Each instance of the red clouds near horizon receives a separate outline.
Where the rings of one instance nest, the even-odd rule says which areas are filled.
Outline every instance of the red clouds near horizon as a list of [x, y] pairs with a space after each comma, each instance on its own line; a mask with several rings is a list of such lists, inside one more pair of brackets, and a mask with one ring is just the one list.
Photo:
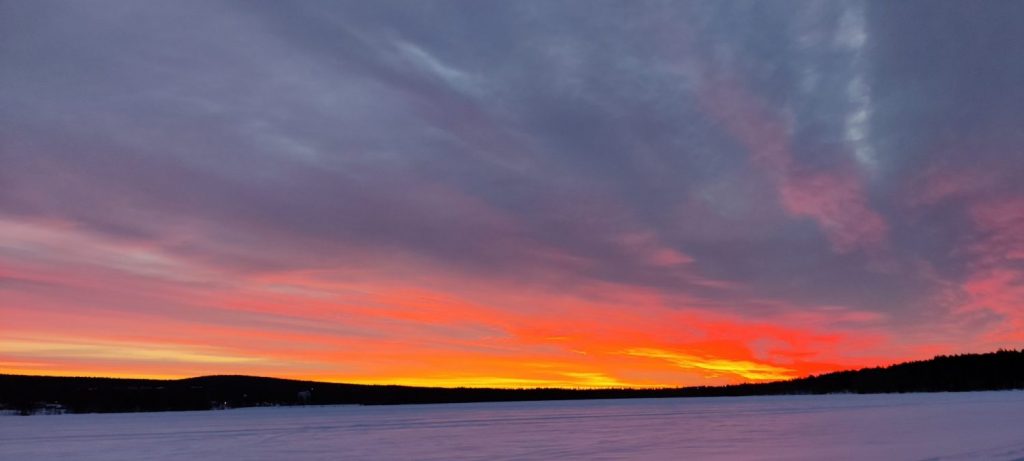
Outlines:
[[[658, 386], [788, 378], [847, 366], [871, 364], [880, 358], [867, 355], [854, 360], [824, 352], [845, 343], [852, 348], [868, 347], [877, 340], [828, 329], [834, 315], [794, 316], [789, 327], [706, 311], [708, 301], [664, 296], [656, 291], [607, 283], [582, 284], [571, 291], [544, 284], [497, 280], [418, 269], [410, 279], [352, 278], [331, 270], [249, 274], [218, 270], [176, 258], [160, 249], [120, 245], [70, 226], [40, 223], [7, 224], [0, 231], [7, 242], [18, 239], [21, 252], [45, 257], [8, 258], [5, 269], [4, 346], [0, 359], [9, 373], [176, 377], [226, 372], [357, 382], [438, 385], [535, 386]], [[180, 274], [203, 275], [200, 281]], [[849, 312], [852, 322], [863, 320]]]

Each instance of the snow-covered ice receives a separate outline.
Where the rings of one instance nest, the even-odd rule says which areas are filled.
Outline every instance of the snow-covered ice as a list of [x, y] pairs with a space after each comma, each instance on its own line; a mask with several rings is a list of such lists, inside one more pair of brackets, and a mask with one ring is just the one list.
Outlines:
[[971, 459], [1024, 460], [1024, 391], [966, 393], [799, 396], [493, 403], [375, 407], [345, 406], [254, 408], [224, 411], [0, 417], [0, 459], [132, 460], [211, 459], [282, 460], [682, 460], [802, 459], [825, 460], [862, 460]]

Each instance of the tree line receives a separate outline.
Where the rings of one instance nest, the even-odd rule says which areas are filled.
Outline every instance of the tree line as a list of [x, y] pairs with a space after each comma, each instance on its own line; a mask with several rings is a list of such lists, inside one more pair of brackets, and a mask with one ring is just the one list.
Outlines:
[[1000, 350], [992, 353], [952, 355], [888, 366], [836, 372], [779, 382], [651, 389], [562, 389], [552, 388], [518, 389], [413, 387], [407, 386], [342, 384], [246, 376], [209, 376], [175, 380], [0, 375], [0, 410], [25, 414], [44, 412], [69, 412], [73, 413], [202, 410], [256, 406], [350, 404], [371, 405], [630, 398], [691, 397], [848, 393], [890, 393], [1024, 389], [1024, 350]]

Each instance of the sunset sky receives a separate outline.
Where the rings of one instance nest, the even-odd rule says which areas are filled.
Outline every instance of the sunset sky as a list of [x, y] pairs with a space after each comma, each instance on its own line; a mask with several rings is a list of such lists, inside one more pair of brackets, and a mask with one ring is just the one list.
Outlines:
[[62, 1], [0, 0], [0, 373], [174, 378], [210, 374], [242, 374], [348, 382], [454, 386], [678, 386], [781, 379], [848, 368], [1024, 345], [1024, 2], [584, 1]]

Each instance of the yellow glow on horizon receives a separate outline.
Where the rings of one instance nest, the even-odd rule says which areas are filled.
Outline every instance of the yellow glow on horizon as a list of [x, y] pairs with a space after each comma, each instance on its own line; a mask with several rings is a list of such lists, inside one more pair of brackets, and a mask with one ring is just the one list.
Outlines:
[[494, 376], [460, 376], [438, 377], [402, 377], [383, 380], [379, 379], [354, 379], [332, 380], [327, 381], [357, 384], [380, 385], [396, 385], [426, 387], [457, 388], [495, 388], [508, 389], [531, 388], [564, 388], [587, 389], [618, 388], [641, 388], [664, 387], [647, 384], [640, 384], [623, 382], [599, 373], [581, 372], [563, 372], [564, 379], [554, 378], [518, 378]]
[[57, 377], [77, 377], [100, 378], [135, 379], [164, 380], [172, 380], [190, 378], [195, 376], [190, 376], [175, 374], [164, 374], [140, 373], [109, 371], [98, 372], [93, 370], [70, 369], [58, 371], [42, 371], [32, 368], [25, 368], [17, 366], [4, 366], [2, 373], [6, 374], [32, 376]]
[[56, 357], [82, 359], [99, 359], [161, 361], [208, 364], [236, 364], [261, 362], [260, 358], [229, 355], [210, 351], [195, 347], [103, 341], [77, 342], [76, 341], [50, 338], [37, 340], [15, 339], [0, 339], [0, 350], [9, 353], [16, 353], [25, 356]]
[[744, 360], [737, 360], [701, 357], [694, 355], [649, 348], [633, 348], [625, 351], [626, 355], [641, 357], [664, 359], [684, 369], [696, 369], [737, 375], [749, 380], [759, 381], [780, 380], [790, 379], [796, 377], [795, 370], [773, 365]]

